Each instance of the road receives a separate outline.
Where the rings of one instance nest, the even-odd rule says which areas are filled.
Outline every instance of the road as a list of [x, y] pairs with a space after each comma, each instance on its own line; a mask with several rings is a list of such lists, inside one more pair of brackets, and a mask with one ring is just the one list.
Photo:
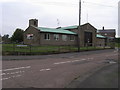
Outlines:
[[84, 79], [86, 80], [80, 81], [82, 80], [81, 77], [79, 77], [70, 83], [67, 87], [68, 88], [118, 88], [118, 65], [119, 64], [115, 63], [104, 67], [88, 76], [88, 77]]
[[[70, 84], [73, 80], [79, 77], [83, 77], [83, 78], [87, 76], [91, 73], [96, 71], [105, 66], [110, 65], [114, 63], [113, 61], [118, 62], [118, 52], [112, 49], [110, 49], [108, 50], [91, 51], [87, 52], [73, 53], [55, 54], [51, 55], [35, 56], [7, 56], [3, 57], [2, 68], [2, 70], [0, 70], [2, 78], [1, 80], [2, 82], [2, 87], [5, 88], [64, 88]], [[110, 62], [112, 63], [109, 63]]]

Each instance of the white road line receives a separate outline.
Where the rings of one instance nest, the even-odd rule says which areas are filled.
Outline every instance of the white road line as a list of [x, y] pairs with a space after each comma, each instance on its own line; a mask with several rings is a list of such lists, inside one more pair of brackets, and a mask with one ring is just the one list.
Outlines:
[[7, 73], [3, 73], [0, 75], [5, 75], [16, 74], [26, 72], [24, 71], [17, 71], [19, 72], [15, 72]]
[[81, 59], [81, 61], [85, 60], [87, 59]]
[[53, 64], [60, 64], [69, 63], [73, 61], [67, 61], [65, 62], [58, 62]]
[[14, 75], [16, 76], [12, 76], [12, 78], [19, 77], [22, 75]]
[[92, 58], [87, 58], [90, 59], [94, 59]]
[[74, 62], [81, 61], [87, 60], [85, 59], [80, 59], [82, 60], [77, 60], [71, 61], [61, 62], [53, 63], [56, 64], [62, 64]]
[[74, 62], [81, 61], [79, 60], [73, 60], [75, 61], [71, 61]]
[[7, 78], [3, 78], [0, 80], [6, 80], [12, 78], [14, 78], [22, 76], [23, 75], [15, 75]]
[[6, 78], [2, 78], [1, 80], [6, 80], [12, 78], [10, 77]]
[[42, 69], [39, 71], [50, 71], [52, 69], [49, 68], [47, 69]]
[[32, 66], [25, 66], [27, 67], [23, 67], [13, 68], [1, 70], [0, 71], [7, 71], [20, 69], [30, 68]]

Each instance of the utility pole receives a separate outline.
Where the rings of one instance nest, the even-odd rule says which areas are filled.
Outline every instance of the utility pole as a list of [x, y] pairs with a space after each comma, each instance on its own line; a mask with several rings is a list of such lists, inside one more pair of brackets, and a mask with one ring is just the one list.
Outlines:
[[79, 0], [79, 20], [78, 33], [78, 52], [80, 52], [80, 41], [81, 43], [80, 38], [80, 34], [81, 26], [80, 28], [81, 22], [81, 0]]

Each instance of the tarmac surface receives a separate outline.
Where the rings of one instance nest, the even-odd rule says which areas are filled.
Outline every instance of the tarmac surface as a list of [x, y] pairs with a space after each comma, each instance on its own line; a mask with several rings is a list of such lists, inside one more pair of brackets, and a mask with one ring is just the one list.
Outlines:
[[[86, 88], [90, 86], [92, 87], [96, 85], [96, 87], [101, 87], [99, 88], [108, 87], [110, 88], [113, 87], [117, 88], [118, 84], [117, 83], [118, 76], [117, 75], [118, 53], [116, 50], [112, 49], [107, 49], [109, 50], [101, 50], [84, 52], [68, 53], [59, 54], [47, 55], [27, 56], [3, 56], [2, 63], [2, 70], [0, 70], [0, 76], [2, 76], [2, 80], [1, 78], [3, 88], [67, 88], [65, 87], [74, 88]], [[112, 81], [108, 86], [106, 83], [109, 82]], [[109, 76], [107, 80], [106, 79], [107, 76]], [[112, 80], [111, 78], [112, 76]]]
[[90, 75], [88, 75], [90, 76], [84, 79], [86, 80], [80, 81], [82, 80], [81, 77], [79, 77], [75, 80], [70, 83], [67, 87], [68, 88], [118, 88], [118, 64], [113, 64], [106, 66], [95, 72]]

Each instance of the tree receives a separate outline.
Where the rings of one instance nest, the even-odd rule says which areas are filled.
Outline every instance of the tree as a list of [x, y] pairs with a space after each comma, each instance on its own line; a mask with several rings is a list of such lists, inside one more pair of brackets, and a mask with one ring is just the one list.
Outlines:
[[2, 37], [5, 38], [9, 38], [9, 36], [10, 35], [6, 34]]
[[18, 43], [23, 41], [23, 35], [24, 31], [21, 29], [17, 28], [13, 34], [11, 38], [11, 41], [16, 42]]
[[8, 34], [4, 34], [6, 35], [2, 36], [2, 41], [5, 43], [10, 43], [10, 39]]

